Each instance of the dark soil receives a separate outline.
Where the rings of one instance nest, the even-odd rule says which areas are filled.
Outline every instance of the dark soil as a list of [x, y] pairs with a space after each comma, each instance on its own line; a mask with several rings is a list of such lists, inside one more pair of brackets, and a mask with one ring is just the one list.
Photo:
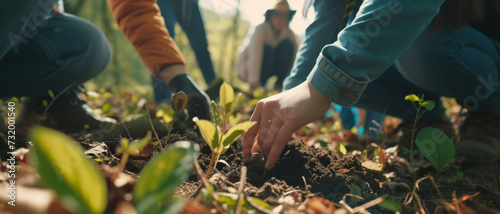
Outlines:
[[[355, 157], [351, 155], [345, 156], [337, 152], [333, 152], [324, 148], [313, 148], [298, 140], [292, 140], [285, 148], [276, 166], [265, 174], [260, 166], [247, 165], [248, 171], [245, 192], [251, 196], [255, 196], [262, 199], [277, 199], [286, 194], [297, 192], [303, 199], [314, 196], [322, 197], [336, 203], [343, 199], [346, 192], [361, 196], [364, 200], [347, 197], [346, 202], [352, 207], [358, 206], [387, 193], [389, 199], [402, 203], [407, 195], [413, 188], [414, 183], [412, 178], [397, 176], [389, 182], [379, 173], [369, 172], [361, 166], [361, 162]], [[493, 176], [499, 176], [500, 166], [496, 165], [472, 166], [464, 168], [465, 178], [450, 180], [455, 175], [444, 172], [437, 176], [438, 186], [446, 202], [452, 200], [452, 191], [456, 191], [458, 199], [463, 194], [472, 194], [480, 190], [480, 195], [474, 198], [487, 207], [494, 210], [500, 210], [500, 197], [498, 188], [499, 183], [491, 182]], [[221, 163], [217, 164], [216, 176], [212, 175], [211, 183], [218, 183], [218, 188], [237, 188], [240, 178], [241, 167], [245, 165], [241, 151], [241, 142], [237, 140], [220, 159], [226, 161], [230, 166]], [[420, 183], [418, 193], [427, 209], [431, 214], [440, 202], [440, 198], [431, 182], [427, 180]], [[171, 136], [178, 139], [182, 138], [192, 141], [200, 146], [199, 163], [203, 170], [207, 170], [211, 157], [211, 149], [195, 132], [188, 132], [182, 136]], [[178, 193], [191, 197], [199, 187], [199, 179], [193, 172], [188, 181], [184, 182], [178, 189]], [[384, 213], [379, 207], [369, 208], [372, 213]], [[422, 171], [416, 175], [420, 178], [424, 176]], [[432, 169], [426, 169], [434, 176]]]

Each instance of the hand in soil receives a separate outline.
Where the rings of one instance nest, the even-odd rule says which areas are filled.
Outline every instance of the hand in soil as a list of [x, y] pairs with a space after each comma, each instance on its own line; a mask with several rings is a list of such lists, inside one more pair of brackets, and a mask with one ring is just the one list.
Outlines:
[[243, 153], [245, 161], [249, 160], [253, 152], [260, 152], [267, 160], [265, 166], [266, 170], [271, 169], [276, 163], [283, 149], [289, 140], [293, 132], [305, 125], [320, 118], [327, 111], [330, 106], [330, 102], [321, 96], [308, 82], [305, 82], [292, 89], [259, 101], [251, 117], [250, 121], [255, 121], [258, 123], [251, 128], [244, 134], [243, 143]]

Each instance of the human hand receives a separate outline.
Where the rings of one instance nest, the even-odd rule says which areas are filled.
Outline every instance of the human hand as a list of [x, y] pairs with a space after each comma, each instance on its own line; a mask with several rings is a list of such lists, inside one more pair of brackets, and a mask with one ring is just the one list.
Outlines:
[[197, 117], [201, 119], [210, 119], [209, 108], [210, 99], [206, 93], [198, 87], [194, 81], [185, 71], [184, 65], [178, 65], [170, 66], [160, 72], [159, 77], [164, 80], [172, 91], [176, 92], [183, 91], [187, 95], [188, 101], [187, 106], [188, 114], [187, 121], [191, 122], [193, 117]]
[[243, 153], [245, 162], [250, 160], [253, 152], [260, 152], [266, 159], [265, 169], [270, 170], [276, 163], [282, 151], [294, 132], [303, 126], [320, 118], [330, 107], [331, 102], [324, 98], [306, 81], [292, 89], [267, 98], [259, 101], [251, 117], [250, 121], [255, 121], [258, 123], [253, 126], [244, 134], [243, 141]]

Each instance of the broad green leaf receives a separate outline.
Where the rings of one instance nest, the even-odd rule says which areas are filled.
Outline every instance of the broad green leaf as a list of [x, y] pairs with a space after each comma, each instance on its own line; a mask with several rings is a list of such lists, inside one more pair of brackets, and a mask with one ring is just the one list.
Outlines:
[[172, 196], [174, 191], [181, 183], [187, 179], [195, 159], [197, 158], [198, 152], [198, 148], [189, 142], [187, 141], [178, 141], [168, 146], [159, 156], [148, 163], [140, 173], [140, 179], [135, 183], [133, 191], [134, 201], [136, 202], [138, 213], [151, 213], [150, 210], [157, 210], [160, 204]]
[[173, 110], [177, 113], [183, 112], [185, 108], [186, 108], [188, 100], [187, 95], [182, 91], [179, 92], [172, 96], [171, 101], [171, 106]]
[[382, 208], [390, 211], [396, 213], [400, 213], [402, 212], [402, 208], [400, 204], [396, 202], [386, 199], [387, 195], [386, 193], [385, 195], [381, 196], [384, 200], [385, 201], [377, 205]]
[[423, 106], [429, 111], [433, 110], [434, 106], [435, 108], [435, 103], [433, 101], [429, 100], [428, 101], [424, 101], [422, 104], [422, 106]]
[[452, 142], [448, 137], [448, 136], [438, 129], [430, 127], [425, 128], [421, 129], [416, 138], [416, 143], [417, 147], [422, 154], [433, 163], [436, 168], [440, 170], [447, 164], [452, 160], [455, 154], [455, 148]]
[[343, 144], [339, 143], [335, 148], [336, 151], [340, 152], [344, 155], [348, 154], [347, 153], [347, 150], [345, 146]]
[[151, 139], [152, 134], [151, 131], [148, 131], [147, 135], [142, 139], [135, 141], [129, 144], [128, 151], [128, 153], [132, 155], [136, 155], [140, 153], [141, 149], [142, 150], [147, 146]]
[[210, 110], [211, 120], [213, 124], [221, 125], [221, 118], [219, 110], [219, 107], [216, 102], [212, 101], [210, 106]]
[[421, 100], [414, 94], [410, 94], [412, 95], [407, 95], [405, 98], [405, 100], [408, 100], [414, 102], [418, 102]]
[[228, 148], [238, 137], [254, 125], [257, 123], [254, 121], [245, 121], [245, 122], [238, 124], [229, 129], [226, 134], [224, 134], [222, 141], [223, 148], [224, 150]]
[[227, 112], [231, 111], [231, 104], [233, 103], [234, 99], [234, 91], [232, 87], [228, 84], [225, 82], [223, 82], [220, 88], [220, 99], [221, 105], [224, 109], [226, 113]]
[[49, 88], [48, 93], [51, 98], [54, 98], [54, 92], [53, 94], [52, 89], [51, 91]]
[[[234, 210], [235, 206], [237, 202], [238, 196], [237, 194], [229, 193], [216, 193], [219, 202], [227, 205], [229, 209], [230, 210]], [[272, 207], [266, 202], [260, 199], [253, 197], [249, 197], [251, 201], [257, 204], [263, 208], [270, 210], [272, 210]], [[246, 200], [242, 200], [242, 206], [243, 210], [248, 211], [246, 212], [251, 211], [258, 213], [262, 213], [260, 211], [255, 209], [246, 202]]]
[[33, 130], [32, 137], [34, 144], [33, 148], [38, 161], [36, 167], [43, 182], [50, 188], [54, 190], [67, 208], [77, 213], [103, 213], [107, 204], [107, 187], [103, 176], [94, 163], [84, 157], [84, 152], [82, 148], [75, 143], [72, 139], [60, 132], [48, 128], [38, 127]]
[[195, 117], [193, 120], [197, 125], [204, 139], [209, 145], [212, 150], [212, 151], [219, 146], [219, 136], [216, 128], [210, 121], [206, 120], [201, 120]]

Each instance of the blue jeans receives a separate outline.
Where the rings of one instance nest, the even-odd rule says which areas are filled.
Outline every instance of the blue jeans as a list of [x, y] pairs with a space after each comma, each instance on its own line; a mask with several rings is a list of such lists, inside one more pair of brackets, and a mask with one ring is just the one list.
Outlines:
[[[32, 96], [47, 95], [49, 89], [55, 92], [59, 92], [71, 85], [79, 85], [95, 76], [105, 69], [111, 57], [111, 50], [105, 35], [93, 24], [77, 17], [67, 14], [63, 16], [55, 15], [49, 15], [50, 10], [56, 1], [39, 0], [35, 1], [9, 1], [8, 5], [1, 4], [0, 14], [8, 14], [9, 16], [0, 15], [0, 22], [3, 26], [0, 30], [0, 96]], [[24, 24], [23, 20], [28, 20], [28, 24]], [[4, 28], [4, 24], [9, 25]], [[17, 38], [15, 42], [12, 38]]]
[[263, 51], [263, 56], [261, 70], [260, 79], [260, 83], [263, 87], [269, 78], [276, 74], [277, 77], [277, 81], [275, 86], [278, 88], [282, 88], [282, 83], [287, 75], [288, 75], [293, 64], [294, 54], [294, 44], [290, 39], [285, 39], [279, 43], [276, 47], [272, 47], [268, 45], [265, 45]]
[[[206, 83], [209, 84], [216, 78], [210, 54], [208, 50], [208, 44], [202, 15], [196, 0], [158, 0], [157, 4], [165, 21], [165, 24], [172, 38], [175, 38], [175, 22], [179, 23], [189, 40], [191, 46], [194, 52], [200, 69], [204, 77]], [[161, 80], [152, 77], [152, 82], [154, 93], [156, 103], [170, 103], [171, 92], [166, 84]]]
[[[297, 59], [291, 74], [285, 81], [285, 88], [290, 88], [304, 81], [311, 71], [318, 66], [331, 65], [326, 69], [335, 68], [345, 73], [339, 75], [332, 71], [334, 77], [339, 79], [339, 84], [349, 86], [347, 94], [355, 99], [356, 93], [363, 89], [352, 87], [368, 83], [355, 106], [399, 117], [407, 121], [413, 120], [416, 112], [411, 103], [403, 98], [409, 94], [425, 94], [425, 100], [434, 100], [437, 104], [434, 110], [425, 114], [422, 120], [443, 120], [444, 110], [440, 102], [440, 96], [455, 97], [458, 103], [472, 111], [487, 111], [500, 106], [499, 92], [500, 46], [498, 42], [469, 27], [459, 30], [455, 28], [445, 28], [433, 31], [426, 30], [427, 22], [432, 15], [433, 8], [439, 8], [438, 1], [418, 4], [419, 8], [411, 1], [356, 1], [362, 3], [349, 19], [355, 23], [340, 33], [337, 27], [341, 25], [341, 15], [332, 15], [344, 13], [348, 0], [329, 1], [325, 0], [315, 0], [316, 20], [306, 29], [306, 40], [301, 44]], [[388, 2], [400, 3], [401, 10], [383, 15]], [[386, 61], [400, 52], [399, 56], [384, 73]], [[365, 44], [360, 40], [354, 41], [363, 33], [369, 36]], [[329, 60], [316, 64], [320, 52]], [[356, 45], [364, 45], [362, 49], [356, 49]], [[415, 22], [413, 26], [404, 24]], [[342, 96], [331, 95], [337, 99]], [[404, 48], [409, 41], [409, 48]], [[365, 22], [370, 16], [374, 18]], [[324, 48], [325, 44], [330, 44], [336, 42]], [[317, 81], [319, 76], [311, 80]], [[346, 58], [345, 50], [349, 51]], [[421, 32], [414, 36], [414, 32]], [[340, 43], [335, 41], [341, 38]]]

